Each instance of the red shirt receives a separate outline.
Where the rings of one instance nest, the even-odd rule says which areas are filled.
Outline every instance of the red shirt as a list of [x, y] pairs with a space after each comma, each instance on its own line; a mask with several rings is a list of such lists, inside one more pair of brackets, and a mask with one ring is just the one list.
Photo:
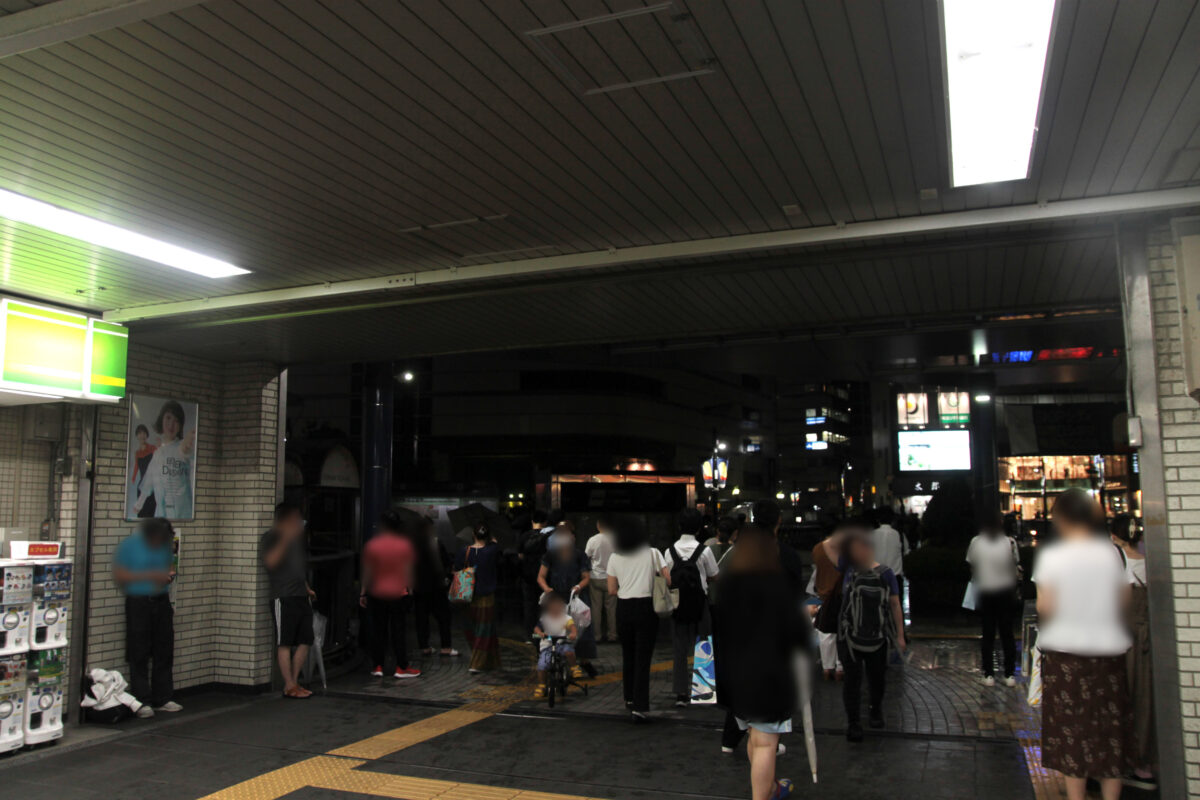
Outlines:
[[396, 599], [404, 597], [410, 593], [414, 559], [415, 554], [411, 543], [404, 537], [391, 534], [378, 534], [371, 539], [364, 548], [363, 557], [364, 565], [369, 573], [370, 583], [368, 587], [368, 595], [380, 599]]

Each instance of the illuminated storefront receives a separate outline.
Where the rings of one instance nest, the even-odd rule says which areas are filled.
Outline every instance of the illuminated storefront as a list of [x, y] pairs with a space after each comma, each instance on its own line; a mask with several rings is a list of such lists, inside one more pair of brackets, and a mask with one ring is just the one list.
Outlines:
[[1045, 520], [1057, 493], [1069, 488], [1079, 488], [1089, 492], [1102, 504], [1108, 516], [1124, 513], [1141, 514], [1136, 504], [1135, 467], [1128, 455], [1062, 455], [1058, 456], [1016, 456], [998, 458], [998, 470], [1002, 511], [1016, 513], [1021, 521]]

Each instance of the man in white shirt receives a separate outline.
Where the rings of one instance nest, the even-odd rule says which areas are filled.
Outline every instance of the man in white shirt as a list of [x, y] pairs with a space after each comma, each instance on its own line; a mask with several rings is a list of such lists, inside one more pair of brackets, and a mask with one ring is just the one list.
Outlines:
[[[703, 517], [697, 509], [689, 508], [680, 513], [679, 524], [680, 538], [664, 553], [666, 565], [672, 576], [672, 587], [680, 590], [680, 603], [673, 616], [673, 684], [677, 706], [686, 707], [690, 702], [692, 679], [692, 671], [687, 659], [693, 654], [697, 637], [703, 632], [707, 635], [708, 620], [707, 601], [708, 582], [717, 578], [718, 566], [712, 552], [701, 543], [697, 536], [702, 529]], [[683, 597], [689, 590], [679, 578], [693, 568], [698, 572], [699, 586], [692, 590], [699, 593], [699, 598]], [[675, 561], [676, 555], [681, 562], [677, 571]]]
[[890, 507], [884, 506], [874, 510], [874, 521], [876, 526], [872, 534], [876, 559], [883, 566], [891, 569], [897, 578], [903, 594], [903, 556], [909, 552], [907, 541], [891, 524], [895, 518], [894, 512]]
[[618, 637], [616, 623], [617, 596], [608, 592], [607, 571], [608, 563], [613, 551], [612, 531], [607, 521], [602, 518], [597, 520], [597, 532], [589, 538], [585, 546], [585, 553], [591, 561], [592, 567], [589, 586], [594, 632], [595, 630], [597, 641], [616, 642]]

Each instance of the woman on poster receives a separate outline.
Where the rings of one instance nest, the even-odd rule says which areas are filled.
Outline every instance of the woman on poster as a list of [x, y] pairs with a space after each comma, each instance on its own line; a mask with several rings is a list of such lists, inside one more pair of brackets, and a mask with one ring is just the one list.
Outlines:
[[195, 446], [195, 428], [185, 430], [186, 417], [182, 405], [173, 399], [163, 403], [153, 428], [160, 436], [160, 442], [151, 459], [142, 482], [142, 488], [133, 510], [139, 516], [151, 496], [155, 499], [157, 516], [169, 519], [191, 519], [193, 514], [192, 460]]

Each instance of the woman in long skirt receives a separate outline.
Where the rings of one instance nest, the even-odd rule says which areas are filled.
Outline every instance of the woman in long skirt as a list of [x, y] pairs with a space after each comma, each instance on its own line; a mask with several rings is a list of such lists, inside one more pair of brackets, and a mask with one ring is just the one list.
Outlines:
[[472, 651], [469, 669], [472, 674], [498, 669], [501, 664], [495, 620], [495, 596], [501, 551], [484, 524], [474, 529], [474, 542], [455, 556], [455, 569], [460, 570], [470, 566], [475, 568], [475, 591], [469, 610], [466, 637]]
[[1071, 489], [1058, 495], [1051, 514], [1057, 541], [1040, 549], [1034, 576], [1040, 625], [1038, 644], [1042, 651], [1043, 701], [1042, 763], [1065, 775], [1068, 800], [1085, 800], [1087, 778], [1099, 779], [1104, 800], [1118, 800], [1124, 776], [1133, 765], [1134, 751], [1125, 655], [1132, 643], [1123, 621], [1130, 594], [1124, 560], [1104, 533], [1104, 515], [1093, 499], [1083, 490]]

